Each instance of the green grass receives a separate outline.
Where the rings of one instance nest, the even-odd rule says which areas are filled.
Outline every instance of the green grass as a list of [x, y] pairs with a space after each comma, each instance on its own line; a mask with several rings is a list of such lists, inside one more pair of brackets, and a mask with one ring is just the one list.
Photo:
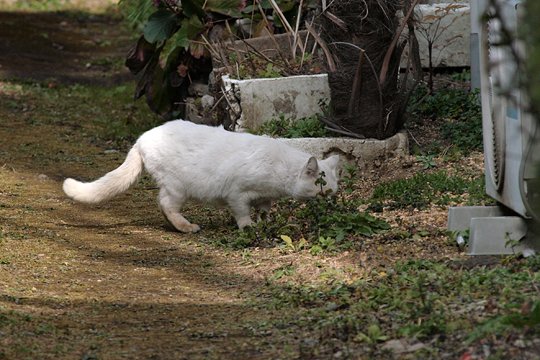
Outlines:
[[[60, 85], [50, 88], [45, 83], [21, 82], [16, 84], [12, 83], [1, 83], [2, 89], [7, 94], [5, 102], [0, 103], [0, 108], [4, 112], [11, 113], [34, 126], [71, 124], [71, 128], [93, 137], [98, 141], [107, 142], [114, 146], [120, 146], [127, 147], [143, 132], [162, 123], [161, 119], [149, 111], [143, 101], [133, 102], [133, 84], [124, 84], [107, 88], [95, 86], [73, 85]], [[41, 111], [27, 111], [37, 108]], [[69, 134], [58, 134], [64, 136]]]
[[315, 255], [342, 251], [353, 247], [355, 241], [362, 237], [369, 237], [379, 232], [389, 229], [389, 225], [383, 220], [366, 212], [358, 211], [356, 204], [346, 200], [340, 195], [338, 196], [319, 197], [303, 202], [287, 200], [280, 201], [276, 208], [269, 213], [267, 218], [242, 231], [238, 230], [223, 236], [219, 236], [213, 242], [218, 245], [238, 249], [253, 247], [269, 247], [280, 246], [287, 250], [297, 251], [306, 250]]
[[443, 170], [432, 172], [420, 172], [407, 179], [401, 179], [381, 184], [376, 187], [370, 200], [370, 207], [373, 209], [380, 209], [384, 206], [394, 209], [405, 208], [412, 208], [423, 209], [427, 207], [431, 204], [442, 205], [446, 205], [464, 202], [469, 205], [477, 205], [489, 201], [485, 193], [483, 176], [479, 176], [471, 179], [449, 174]]
[[[540, 279], [540, 257], [523, 260], [510, 257], [505, 265], [496, 265], [492, 268], [480, 267], [469, 270], [460, 268], [457, 264], [418, 260], [403, 261], [390, 268], [374, 269], [369, 277], [350, 284], [332, 282], [327, 285], [315, 286], [292, 285], [272, 288], [274, 301], [266, 306], [278, 309], [297, 309], [295, 317], [283, 319], [292, 326], [315, 329], [311, 336], [322, 340], [316, 345], [322, 349], [329, 342], [336, 348], [352, 349], [356, 347], [366, 350], [375, 358], [385, 358], [378, 344], [390, 339], [406, 339], [412, 342], [419, 341], [430, 345], [418, 353], [426, 355], [426, 351], [436, 358], [445, 351], [457, 354], [468, 346], [488, 338], [520, 335], [531, 339], [540, 334], [540, 296], [536, 285]], [[423, 358], [419, 354], [413, 358]]]
[[[427, 92], [427, 88], [423, 87], [419, 87], [413, 96], [408, 109], [409, 115], [413, 117], [410, 121], [422, 122], [439, 123], [442, 138], [449, 142], [454, 148], [454, 150], [463, 154], [467, 154], [473, 151], [482, 149], [482, 119], [479, 95], [478, 91], [469, 92], [461, 89], [455, 89], [451, 88], [441, 89], [430, 95]], [[443, 148], [442, 144], [436, 141], [431, 143], [427, 149], [424, 149], [429, 153], [440, 153]]]

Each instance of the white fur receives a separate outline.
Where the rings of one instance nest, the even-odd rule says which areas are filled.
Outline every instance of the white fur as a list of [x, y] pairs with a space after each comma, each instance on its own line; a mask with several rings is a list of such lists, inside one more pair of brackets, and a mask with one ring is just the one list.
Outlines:
[[187, 200], [229, 205], [240, 229], [251, 224], [250, 207], [268, 211], [272, 200], [284, 197], [303, 199], [315, 196], [322, 190], [315, 182], [321, 172], [325, 172], [323, 191], [329, 190], [333, 192], [337, 191], [337, 172], [338, 156], [333, 156], [325, 160], [317, 160], [308, 154], [291, 147], [275, 139], [242, 133], [229, 132], [220, 127], [210, 127], [176, 119], [150, 130], [143, 134], [129, 152], [123, 164], [94, 182], [85, 183], [72, 179], [66, 179], [63, 186], [64, 192], [75, 200], [88, 203], [95, 203], [104, 201], [124, 191], [136, 181], [144, 166], [160, 187], [159, 201], [161, 209], [169, 222], [178, 230], [188, 232], [199, 231], [199, 226], [188, 222], [178, 211]]

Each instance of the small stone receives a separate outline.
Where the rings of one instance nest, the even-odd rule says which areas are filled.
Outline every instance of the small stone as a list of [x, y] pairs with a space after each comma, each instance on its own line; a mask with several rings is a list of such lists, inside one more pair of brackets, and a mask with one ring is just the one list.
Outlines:
[[311, 338], [306, 338], [301, 341], [301, 346], [310, 347], [308, 348], [315, 347], [317, 344], [318, 346], [319, 341], [317, 339]]
[[48, 176], [44, 174], [40, 174], [39, 176], [38, 174], [38, 179], [44, 181], [44, 180], [48, 180], [49, 178]]
[[209, 110], [213, 107], [215, 103], [215, 99], [213, 96], [209, 95], [203, 95], [201, 98], [201, 104], [203, 109], [205, 110]]
[[519, 348], [525, 348], [526, 346], [526, 345], [523, 339], [518, 339], [514, 341], [513, 345]]
[[201, 83], [195, 82], [191, 84], [188, 90], [190, 95], [193, 96], [201, 96], [208, 93], [208, 85], [204, 83]]
[[415, 352], [422, 349], [426, 347], [425, 343], [420, 342], [410, 345], [405, 340], [399, 339], [394, 339], [385, 342], [382, 347], [383, 350], [388, 350], [398, 354], [402, 353]]
[[337, 310], [339, 306], [335, 303], [333, 302], [331, 302], [327, 304], [325, 308], [326, 311], [333, 311]]
[[382, 347], [383, 350], [387, 350], [391, 351], [395, 353], [402, 353], [406, 351], [406, 347], [401, 340], [397, 339], [392, 339], [394, 340], [389, 340], [384, 343]]
[[528, 248], [524, 248], [522, 252], [523, 257], [527, 258], [528, 257], [534, 256], [536, 255], [536, 251], [534, 249]]

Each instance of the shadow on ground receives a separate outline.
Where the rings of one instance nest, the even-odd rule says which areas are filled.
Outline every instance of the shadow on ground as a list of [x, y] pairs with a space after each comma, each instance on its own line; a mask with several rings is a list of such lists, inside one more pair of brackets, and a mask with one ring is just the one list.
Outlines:
[[98, 84], [105, 85], [113, 84], [132, 78], [123, 65], [123, 60], [129, 49], [128, 45], [130, 35], [124, 25], [116, 18], [100, 15], [71, 12], [0, 12], [0, 79], [19, 79], [48, 82], [53, 87], [55, 82], [68, 83]]

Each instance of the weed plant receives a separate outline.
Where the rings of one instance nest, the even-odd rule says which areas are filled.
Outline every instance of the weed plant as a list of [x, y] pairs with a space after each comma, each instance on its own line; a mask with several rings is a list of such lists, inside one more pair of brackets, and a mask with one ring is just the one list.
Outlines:
[[[221, 243], [227, 243], [234, 248], [243, 248], [249, 246], [270, 246], [281, 245], [288, 250], [297, 251], [307, 249], [314, 255], [326, 252], [331, 252], [346, 249], [353, 246], [352, 239], [359, 236], [370, 236], [376, 233], [391, 228], [386, 222], [366, 212], [358, 211], [358, 202], [346, 196], [349, 188], [347, 184], [352, 185], [352, 180], [345, 183], [343, 190], [334, 195], [321, 195], [303, 202], [286, 200], [280, 201], [277, 207], [279, 210], [273, 211], [269, 214], [267, 219], [260, 221], [252, 227], [236, 233], [233, 239], [224, 239]], [[356, 172], [355, 167], [349, 166], [345, 168], [347, 173], [344, 177], [351, 178]], [[317, 183], [322, 187], [324, 183], [324, 173], [321, 173]]]
[[[303, 56], [297, 56], [288, 60], [285, 59], [284, 53], [281, 53], [279, 57], [272, 59], [272, 62], [268, 62], [268, 59], [256, 53], [246, 53], [239, 57], [237, 52], [232, 52], [228, 54], [221, 53], [220, 56], [224, 56], [225, 63], [237, 65], [231, 67], [234, 76], [238, 79], [275, 78], [308, 74], [317, 74], [321, 72], [324, 67], [319, 57], [308, 53], [303, 54]], [[218, 60], [218, 62], [223, 62], [223, 60]]]
[[261, 125], [256, 134], [261, 135], [268, 135], [273, 137], [292, 138], [306, 137], [311, 138], [333, 136], [326, 129], [324, 123], [319, 120], [318, 116], [314, 116], [297, 119], [287, 118], [282, 113], [279, 117], [266, 122]]
[[374, 190], [373, 194], [370, 200], [370, 208], [373, 210], [380, 210], [384, 206], [393, 209], [412, 208], [423, 209], [427, 207], [431, 204], [442, 205], [447, 205], [453, 202], [457, 203], [464, 202], [469, 205], [479, 205], [489, 200], [485, 194], [484, 182], [482, 177], [468, 179], [453, 175], [449, 175], [445, 170], [440, 170], [435, 172], [420, 172], [407, 179], [400, 179], [378, 185]]
[[[467, 154], [473, 151], [482, 149], [482, 117], [478, 91], [474, 91], [470, 92], [465, 90], [449, 88], [438, 90], [432, 94], [428, 94], [428, 89], [425, 87], [419, 87], [411, 99], [409, 109], [409, 114], [415, 118], [434, 122], [439, 121], [441, 134], [443, 138], [448, 139], [449, 142], [463, 154]], [[432, 151], [440, 151], [440, 149], [428, 149]]]
[[[269, 63], [258, 57], [253, 55], [248, 55], [245, 63], [241, 63], [237, 68], [237, 78], [241, 79], [264, 78], [278, 78], [286, 75], [283, 72], [283, 68], [276, 64]], [[230, 61], [234, 63], [238, 60], [233, 57]], [[230, 55], [236, 55], [234, 53]]]

